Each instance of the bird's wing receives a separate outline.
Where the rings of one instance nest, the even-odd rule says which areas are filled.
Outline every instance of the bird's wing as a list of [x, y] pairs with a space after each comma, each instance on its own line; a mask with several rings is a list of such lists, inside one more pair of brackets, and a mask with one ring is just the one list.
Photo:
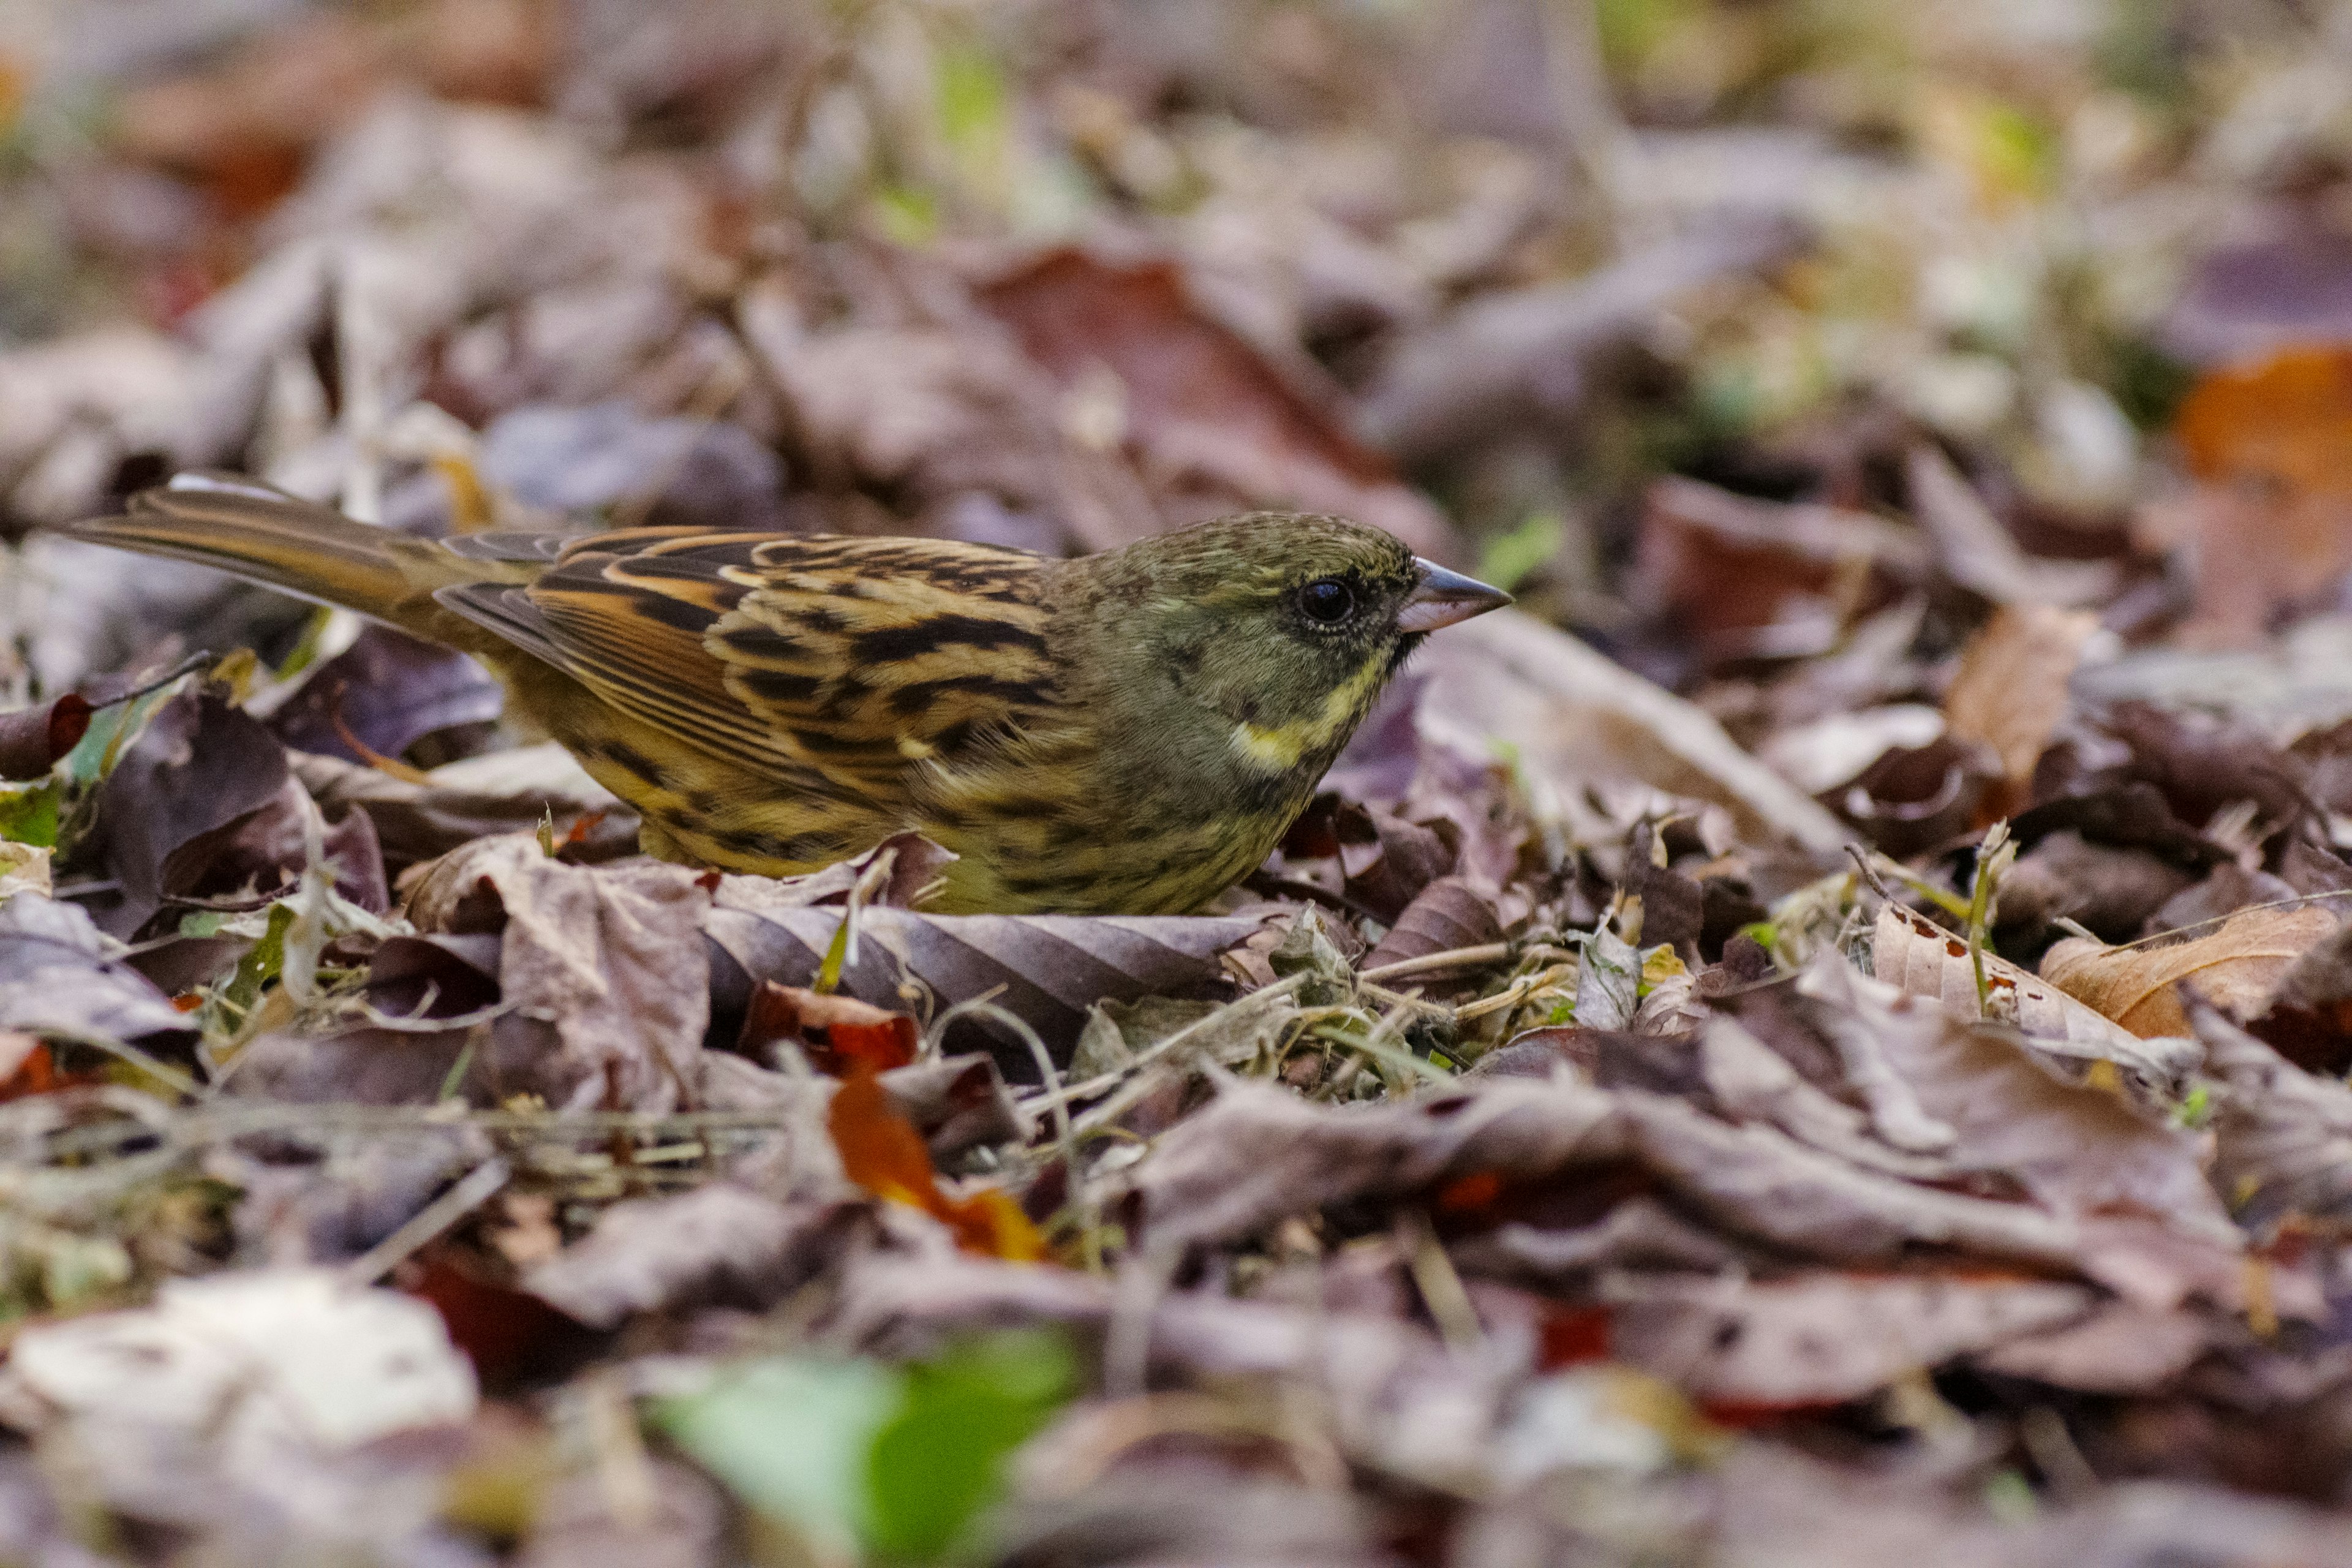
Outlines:
[[441, 591], [447, 606], [583, 682], [617, 710], [709, 752], [758, 772], [816, 770], [837, 783], [886, 791], [922, 757], [952, 754], [988, 733], [1015, 727], [1055, 700], [1045, 639], [1040, 558], [1015, 552], [917, 539], [866, 539], [640, 529], [576, 540], [530, 586], [464, 585]]

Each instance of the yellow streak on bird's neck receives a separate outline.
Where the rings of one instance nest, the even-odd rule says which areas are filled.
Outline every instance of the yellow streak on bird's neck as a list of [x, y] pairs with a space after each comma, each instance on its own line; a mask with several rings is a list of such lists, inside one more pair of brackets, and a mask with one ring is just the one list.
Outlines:
[[1383, 676], [1381, 661], [1373, 658], [1327, 695], [1320, 711], [1279, 726], [1262, 726], [1246, 721], [1235, 724], [1229, 742], [1236, 753], [1271, 771], [1284, 771], [1296, 767], [1310, 752], [1324, 747], [1353, 722], [1359, 710]]

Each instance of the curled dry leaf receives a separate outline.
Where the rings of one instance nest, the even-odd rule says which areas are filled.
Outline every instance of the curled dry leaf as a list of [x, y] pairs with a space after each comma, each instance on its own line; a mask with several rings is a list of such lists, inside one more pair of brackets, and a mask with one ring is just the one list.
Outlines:
[[2139, 1037], [2061, 990], [1987, 951], [1981, 956], [1989, 994], [1979, 1005], [1974, 961], [1966, 942], [1913, 911], [1890, 903], [1883, 907], [1874, 928], [1872, 975], [1904, 993], [1937, 1001], [1951, 1016], [1970, 1022], [1988, 1017], [2018, 1028], [2037, 1048], [2079, 1069], [2094, 1061], [2114, 1062], [2136, 1084], [2168, 1090], [2194, 1065], [2198, 1053], [2193, 1044], [2174, 1037]]
[[294, 774], [324, 809], [353, 805], [370, 816], [390, 865], [402, 868], [450, 852], [479, 838], [531, 830], [551, 817], [571, 860], [602, 860], [635, 852], [638, 823], [634, 813], [597, 784], [559, 746], [549, 742], [453, 763], [432, 770], [419, 783], [341, 759], [298, 752], [290, 758]]
[[1640, 539], [1639, 573], [1663, 608], [1685, 626], [1706, 628], [1711, 652], [1718, 657], [1824, 650], [1834, 638], [1838, 618], [1832, 604], [1864, 584], [1874, 585], [1881, 603], [1898, 586], [1918, 583], [1928, 566], [1926, 544], [1914, 531], [1860, 510], [1814, 504], [1791, 504], [1747, 497], [1694, 479], [1673, 476], [1654, 481], [1646, 494]]
[[2167, 1386], [2225, 1332], [2207, 1314], [2187, 1307], [2162, 1308], [2129, 1302], [2112, 1302], [2082, 1321], [2010, 1341], [1980, 1357], [1978, 1364], [1997, 1374], [2084, 1393], [2111, 1394], [2148, 1394]]
[[1826, 954], [1799, 983], [1801, 991], [1827, 1004], [1816, 1013], [1822, 1023], [1840, 1014], [1914, 1099], [1917, 1110], [1951, 1135], [1937, 1151], [1951, 1170], [1997, 1173], [2018, 1184], [2049, 1209], [2071, 1215], [2147, 1214], [2182, 1234], [2235, 1248], [2237, 1237], [2206, 1181], [2197, 1137], [2105, 1090], [2064, 1081], [2021, 1047], [2018, 1037], [1997, 1026], [1955, 1018], [1942, 1009], [1872, 982]]
[[2194, 1021], [2209, 1050], [2210, 1069], [2223, 1087], [2215, 1125], [2215, 1183], [2235, 1209], [2264, 1224], [2295, 1214], [2335, 1218], [2352, 1211], [2352, 1093], [2342, 1082], [2305, 1072], [2208, 1006], [2199, 1006]]
[[369, 625], [351, 647], [310, 672], [302, 686], [269, 717], [268, 726], [289, 748], [360, 763], [399, 757], [420, 740], [462, 726], [488, 724], [497, 720], [504, 707], [501, 689], [487, 670], [466, 656], [379, 625]]
[[41, 778], [71, 750], [87, 731], [94, 709], [90, 703], [78, 693], [68, 692], [45, 704], [0, 715], [0, 780], [19, 781]]
[[2300, 958], [2336, 932], [2339, 922], [2334, 913], [2316, 904], [2276, 909], [2247, 909], [2232, 915], [2217, 930], [2185, 941], [2111, 949], [2078, 937], [2055, 944], [2041, 962], [2042, 977], [2140, 1037], [2177, 1037], [2190, 1034], [2189, 1018], [2174, 987], [2185, 984], [2239, 1021], [2263, 1012], [2274, 986]]
[[920, 1028], [913, 1016], [856, 1000], [761, 981], [754, 991], [737, 1040], [737, 1048], [761, 1060], [770, 1059], [780, 1042], [795, 1043], [818, 1070], [838, 1078], [858, 1068], [882, 1073], [913, 1063], [920, 1045]]
[[554, 1104], [582, 1109], [671, 1110], [698, 1102], [702, 1042], [709, 1012], [709, 962], [698, 924], [710, 900], [699, 876], [689, 868], [640, 860], [612, 868], [572, 867], [548, 858], [531, 835], [481, 839], [428, 866], [409, 891], [407, 910], [419, 928], [431, 931], [495, 931], [500, 936], [499, 988], [509, 1010], [492, 1022], [487, 1068], [504, 1093], [530, 1089]]
[[118, 902], [98, 917], [111, 934], [129, 937], [155, 913], [167, 891], [167, 861], [185, 845], [283, 800], [289, 775], [286, 749], [263, 727], [214, 689], [186, 689], [163, 702], [118, 762], [96, 796], [109, 872], [121, 885]]
[[2063, 610], [2045, 604], [2005, 605], [1973, 635], [1962, 652], [1959, 668], [1945, 695], [1944, 711], [1949, 731], [1958, 739], [1981, 742], [1999, 757], [2002, 773], [2012, 791], [2030, 781], [2037, 760], [2065, 716], [2070, 700], [2067, 683], [2098, 623], [2094, 612]]
[[1338, 1202], [1423, 1193], [1457, 1177], [1488, 1172], [1508, 1183], [1632, 1161], [1686, 1206], [1727, 1230], [1806, 1256], [1852, 1263], [1891, 1261], [1911, 1245], [1948, 1245], [2041, 1268], [2077, 1267], [2080, 1232], [2063, 1217], [2029, 1205], [1963, 1196], [1865, 1172], [1763, 1127], [1732, 1127], [1664, 1094], [1607, 1091], [1570, 1082], [1496, 1079], [1397, 1105], [1351, 1109], [1321, 1107], [1253, 1083], [1228, 1086], [1216, 1101], [1171, 1129], [1132, 1180], [1152, 1244], [1202, 1244], [1255, 1236], [1277, 1220]]

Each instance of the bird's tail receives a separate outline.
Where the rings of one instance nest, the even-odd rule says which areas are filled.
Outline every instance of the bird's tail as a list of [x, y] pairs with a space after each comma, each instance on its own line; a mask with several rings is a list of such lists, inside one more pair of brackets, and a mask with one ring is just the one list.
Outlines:
[[65, 524], [55, 531], [81, 541], [213, 567], [303, 598], [350, 609], [427, 638], [470, 652], [499, 647], [497, 638], [435, 601], [436, 590], [463, 584], [529, 580], [533, 572], [520, 563], [469, 558], [437, 543], [352, 521], [327, 508], [240, 477], [193, 472], [131, 498], [124, 514]]

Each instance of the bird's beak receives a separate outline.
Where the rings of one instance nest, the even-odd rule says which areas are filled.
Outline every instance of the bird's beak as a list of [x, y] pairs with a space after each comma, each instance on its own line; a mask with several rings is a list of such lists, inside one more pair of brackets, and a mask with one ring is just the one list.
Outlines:
[[1415, 558], [1421, 580], [1406, 599], [1396, 624], [1401, 631], [1415, 634], [1430, 632], [1514, 603], [1511, 595], [1467, 576], [1444, 568], [1424, 559]]

